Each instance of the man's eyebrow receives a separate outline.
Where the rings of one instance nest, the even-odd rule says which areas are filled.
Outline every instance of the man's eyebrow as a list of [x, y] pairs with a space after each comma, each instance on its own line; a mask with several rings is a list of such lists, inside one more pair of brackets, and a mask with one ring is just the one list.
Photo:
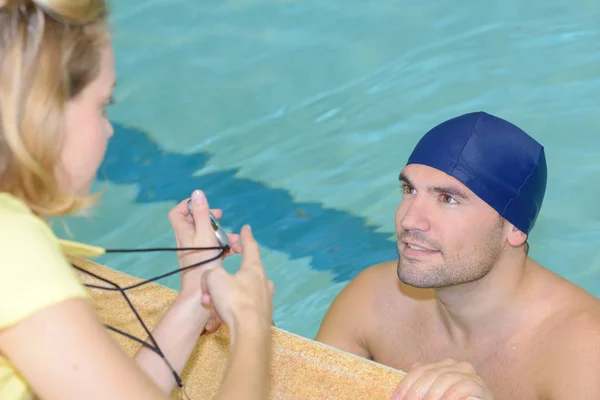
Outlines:
[[407, 176], [403, 173], [401, 173], [399, 177], [399, 179], [400, 181], [405, 183], [412, 187], [413, 186], [414, 186]]
[[[451, 185], [437, 185], [428, 187], [428, 191], [452, 196], [461, 198], [468, 201], [469, 197], [465, 192], [458, 187]], [[414, 185], [404, 173], [400, 173], [399, 180], [412, 187], [414, 187]]]
[[437, 193], [449, 195], [455, 197], [459, 197], [465, 200], [469, 199], [468, 195], [462, 190], [459, 188], [455, 186], [447, 185], [435, 185], [437, 186], [430, 187], [429, 190]]

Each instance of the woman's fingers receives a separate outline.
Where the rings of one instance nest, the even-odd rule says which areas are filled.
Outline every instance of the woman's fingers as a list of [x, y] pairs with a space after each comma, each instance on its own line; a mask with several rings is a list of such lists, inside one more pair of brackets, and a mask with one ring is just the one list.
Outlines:
[[229, 233], [227, 234], [231, 247], [231, 252], [235, 254], [241, 254], [243, 250], [242, 245], [240, 242], [240, 235], [236, 234]]
[[211, 209], [211, 212], [213, 215], [217, 220], [221, 218], [222, 218], [223, 212], [221, 209]]
[[[188, 210], [187, 204], [187, 200], [184, 200], [177, 205], [169, 212], [168, 217], [171, 224], [176, 235], [182, 231], [182, 229], [191, 232], [193, 231], [193, 219], [190, 214]], [[191, 219], [187, 219], [189, 215]]]
[[271, 298], [274, 295], [275, 289], [274, 283], [270, 280], [268, 280], [269, 294], [270, 292]]
[[217, 330], [222, 323], [223, 321], [215, 307], [213, 309], [205, 327], [205, 330], [210, 333], [211, 333]]
[[214, 230], [211, 223], [209, 214], [210, 212], [208, 201], [204, 193], [200, 190], [195, 190], [192, 195], [191, 202], [191, 208], [195, 229], [195, 238], [194, 242], [207, 247], [212, 247], [217, 245], [217, 241]]
[[260, 249], [258, 244], [254, 238], [249, 225], [242, 226], [240, 237], [243, 245], [242, 257], [242, 261], [241, 268], [254, 266], [257, 264], [261, 264], [260, 253]]

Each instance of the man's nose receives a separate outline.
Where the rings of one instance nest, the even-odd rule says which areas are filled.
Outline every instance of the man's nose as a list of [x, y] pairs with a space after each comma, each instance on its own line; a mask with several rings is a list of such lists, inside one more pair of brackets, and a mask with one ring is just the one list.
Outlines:
[[415, 230], [426, 232], [430, 229], [430, 213], [429, 206], [426, 202], [426, 199], [415, 197], [408, 207], [406, 213], [402, 217], [400, 222], [402, 229], [406, 231]]

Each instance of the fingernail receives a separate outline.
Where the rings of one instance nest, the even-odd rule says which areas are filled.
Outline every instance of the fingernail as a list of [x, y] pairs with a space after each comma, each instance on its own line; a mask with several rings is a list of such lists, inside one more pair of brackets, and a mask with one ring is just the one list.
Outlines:
[[195, 190], [192, 194], [192, 201], [196, 204], [201, 204], [206, 203], [206, 197], [203, 192], [199, 190]]
[[250, 225], [249, 225], [247, 225], [248, 232], [250, 232], [251, 234], [252, 230]]

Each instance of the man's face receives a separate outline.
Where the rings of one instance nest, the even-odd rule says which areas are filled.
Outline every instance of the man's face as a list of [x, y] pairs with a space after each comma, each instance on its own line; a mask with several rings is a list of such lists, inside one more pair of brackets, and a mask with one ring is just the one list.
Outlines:
[[506, 238], [504, 221], [497, 212], [456, 179], [427, 165], [408, 165], [402, 172], [401, 179], [403, 196], [396, 213], [395, 221], [398, 240], [399, 261], [397, 270], [400, 281], [416, 287], [437, 288], [475, 281], [485, 276], [499, 260]]

